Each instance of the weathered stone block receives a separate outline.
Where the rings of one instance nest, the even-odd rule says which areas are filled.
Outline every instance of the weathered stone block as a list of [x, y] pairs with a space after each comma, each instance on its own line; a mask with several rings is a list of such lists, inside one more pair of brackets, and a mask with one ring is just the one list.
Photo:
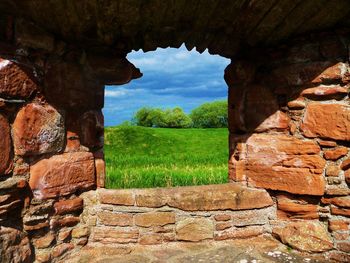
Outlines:
[[101, 224], [115, 226], [132, 226], [133, 224], [133, 218], [132, 214], [122, 213], [115, 213], [104, 211], [100, 211], [102, 212], [98, 212], [98, 217], [101, 223]]
[[[322, 174], [325, 164], [325, 160], [319, 156], [320, 148], [314, 141], [304, 141], [291, 136], [281, 135], [254, 134], [249, 137], [237, 137], [233, 138], [236, 146], [230, 161], [236, 166], [235, 177], [241, 180], [247, 180], [249, 186], [260, 187], [275, 190], [280, 190], [296, 194], [323, 195], [325, 188], [325, 181]], [[239, 169], [236, 167], [240, 165]]]
[[34, 92], [38, 90], [35, 79], [33, 74], [28, 74], [30, 69], [25, 70], [21, 69], [20, 66], [11, 61], [2, 59], [0, 57], [0, 97], [10, 99], [26, 99], [30, 97]]
[[215, 234], [215, 240], [219, 240], [236, 239], [242, 239], [249, 238], [261, 235], [267, 232], [263, 226], [247, 226], [249, 227], [235, 228], [229, 229]]
[[0, 115], [0, 139], [1, 137], [0, 144], [0, 176], [4, 174], [10, 173], [10, 169], [12, 161], [11, 150], [12, 152], [11, 145], [11, 139], [10, 126], [7, 119], [1, 114]]
[[347, 231], [349, 230], [350, 220], [334, 219], [330, 220], [329, 221], [329, 230], [334, 231]]
[[73, 193], [78, 190], [84, 190], [90, 188], [95, 185], [95, 170], [93, 157], [91, 153], [85, 152], [78, 152], [74, 153], [66, 153], [53, 156], [47, 159], [43, 159], [30, 167], [30, 175], [29, 184], [35, 197], [39, 199], [45, 199]]
[[104, 244], [123, 243], [136, 243], [138, 239], [139, 235], [139, 231], [136, 229], [120, 229], [104, 227], [95, 227], [92, 232], [92, 236], [91, 240], [95, 242], [99, 242]]
[[122, 190], [114, 190], [100, 189], [98, 193], [99, 193], [100, 202], [103, 204], [107, 204], [122, 205], [130, 206], [134, 205], [135, 201], [133, 195], [133, 191], [131, 190], [126, 189]]
[[135, 225], [144, 227], [159, 226], [163, 226], [169, 224], [174, 224], [175, 222], [175, 213], [173, 212], [152, 212], [148, 213], [136, 214], [134, 217], [135, 221]]
[[35, 103], [31, 103], [22, 108], [17, 115], [13, 127], [13, 136], [15, 151], [16, 154], [21, 155], [39, 155], [44, 153], [59, 152], [63, 149], [64, 139], [65, 135], [63, 118], [59, 112], [49, 105], [43, 105]]
[[152, 245], [161, 244], [163, 241], [163, 235], [161, 234], [146, 234], [142, 236], [141, 235], [139, 242], [142, 245]]
[[89, 228], [87, 227], [75, 227], [72, 231], [72, 237], [75, 238], [80, 238], [85, 237], [89, 235]]
[[327, 231], [325, 227], [320, 222], [312, 221], [304, 221], [302, 222], [296, 222], [290, 223], [283, 228], [276, 228], [272, 231], [279, 236], [282, 242], [294, 248], [302, 251], [311, 252], [322, 252], [330, 250], [333, 248], [332, 240]]
[[343, 196], [341, 197], [335, 197], [329, 198], [323, 197], [321, 200], [322, 203], [325, 204], [330, 204], [335, 205], [337, 206], [346, 208], [350, 208], [350, 196]]
[[74, 247], [74, 245], [70, 243], [65, 243], [58, 245], [52, 250], [52, 254], [53, 258], [57, 258], [61, 256], [70, 250], [72, 250]]
[[79, 211], [83, 209], [83, 199], [78, 197], [79, 198], [76, 198], [68, 200], [63, 200], [59, 201], [54, 204], [55, 214], [61, 215], [74, 212]]
[[51, 233], [48, 233], [47, 235], [38, 239], [34, 240], [34, 243], [35, 247], [40, 249], [41, 248], [46, 248], [50, 246], [52, 244], [55, 239], [55, 235]]
[[277, 197], [278, 217], [281, 219], [319, 219], [318, 206], [314, 204], [310, 204], [305, 198], [298, 197], [294, 197], [290, 195], [283, 194], [277, 195]]
[[346, 105], [336, 104], [332, 104], [310, 103], [307, 107], [305, 112], [301, 129], [304, 135], [311, 138], [318, 137], [331, 139], [336, 140], [350, 141], [350, 106]]
[[214, 226], [212, 221], [208, 219], [202, 218], [188, 218], [178, 222], [176, 226], [176, 236], [177, 240], [191, 241], [194, 242], [203, 240], [208, 239], [213, 239]]
[[266, 191], [261, 189], [253, 189], [245, 187], [239, 184], [231, 183], [229, 184], [182, 187], [174, 188], [167, 188], [139, 190], [136, 191], [136, 202], [138, 206], [157, 207], [166, 205], [187, 211], [196, 211], [231, 210], [240, 210], [267, 207], [272, 205], [273, 201]]
[[347, 87], [343, 87], [339, 85], [330, 85], [328, 86], [320, 86], [306, 89], [301, 92], [301, 96], [311, 99], [316, 100], [339, 99], [337, 100], [339, 100], [343, 98], [349, 93], [349, 89]]
[[350, 209], [344, 208], [340, 208], [333, 206], [331, 208], [331, 214], [334, 215], [338, 215], [348, 217], [350, 217]]
[[325, 150], [324, 153], [324, 158], [327, 160], [336, 160], [348, 154], [349, 150], [347, 147], [346, 147], [341, 146], [334, 149]]

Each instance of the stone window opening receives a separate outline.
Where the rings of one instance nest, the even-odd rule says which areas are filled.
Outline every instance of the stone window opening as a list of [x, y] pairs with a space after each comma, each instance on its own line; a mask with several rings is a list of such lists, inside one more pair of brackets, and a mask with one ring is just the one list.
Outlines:
[[[120, 156], [117, 149], [112, 153], [112, 147], [120, 147], [113, 143], [113, 127], [107, 127], [122, 123], [129, 125], [135, 113], [142, 108], [161, 109], [164, 113], [168, 110], [174, 110], [178, 106], [184, 113], [183, 118], [188, 122], [185, 128], [172, 128], [163, 123], [170, 133], [176, 130], [190, 133], [192, 122], [190, 115], [191, 110], [205, 103], [216, 101], [227, 101], [227, 85], [223, 78], [223, 72], [230, 61], [223, 57], [211, 55], [206, 50], [200, 54], [194, 50], [190, 51], [183, 45], [177, 49], [173, 48], [159, 49], [150, 52], [134, 51], [128, 54], [127, 59], [142, 71], [142, 77], [125, 84], [116, 86], [110, 85], [105, 86], [105, 102], [103, 111], [105, 119], [105, 142], [106, 186], [113, 188], [129, 188], [128, 184], [137, 185], [137, 181], [141, 181], [143, 177], [153, 181], [152, 185], [147, 183], [145, 187], [165, 187], [187, 185], [226, 183], [228, 179], [227, 174], [227, 133], [222, 129], [217, 131], [221, 135], [211, 135], [210, 129], [204, 129], [199, 135], [203, 137], [205, 132], [210, 136], [221, 136], [219, 142], [207, 147], [221, 150], [220, 154], [207, 152], [208, 157], [201, 156], [201, 151], [197, 157], [202, 159], [203, 164], [198, 161], [191, 162], [190, 157], [182, 154], [185, 164], [177, 157], [176, 152], [186, 152], [192, 145], [173, 147], [177, 140], [169, 141], [167, 145], [172, 152], [163, 152], [166, 157], [172, 160], [164, 160], [164, 164], [158, 163], [155, 153], [158, 149], [152, 148], [157, 142], [152, 137], [157, 136], [158, 124], [153, 124], [153, 129], [144, 130], [150, 141], [145, 141], [144, 155], [139, 156], [141, 161], [148, 159], [144, 165], [140, 165], [140, 171], [136, 171], [135, 167], [124, 168], [125, 157], [127, 153]], [[126, 183], [116, 182], [115, 175], [125, 178]], [[210, 162], [217, 162], [218, 157], [223, 162], [219, 164], [210, 164]], [[221, 120], [227, 117], [227, 108], [223, 116], [219, 116]], [[208, 174], [208, 180], [198, 173]], [[118, 132], [124, 135], [123, 130], [120, 126]], [[201, 167], [208, 165], [207, 170]], [[120, 159], [121, 165], [117, 166]], [[136, 161], [130, 158], [130, 162]], [[134, 180], [135, 182], [127, 183]], [[222, 145], [220, 149], [218, 145]]]

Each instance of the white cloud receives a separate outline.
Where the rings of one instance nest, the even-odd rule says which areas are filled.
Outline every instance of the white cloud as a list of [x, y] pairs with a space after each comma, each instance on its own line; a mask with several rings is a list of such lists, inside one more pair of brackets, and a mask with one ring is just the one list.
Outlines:
[[105, 92], [105, 97], [116, 98], [124, 96], [127, 94], [127, 90], [123, 89], [125, 90], [114, 90], [106, 89]]

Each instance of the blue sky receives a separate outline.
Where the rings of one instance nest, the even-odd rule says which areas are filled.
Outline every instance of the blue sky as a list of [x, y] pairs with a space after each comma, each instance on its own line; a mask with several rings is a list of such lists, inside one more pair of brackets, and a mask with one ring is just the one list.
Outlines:
[[156, 51], [150, 52], [134, 51], [128, 54], [127, 59], [142, 71], [143, 77], [124, 85], [116, 86], [106, 86], [105, 93], [105, 106], [103, 110], [105, 118], [105, 126], [112, 126], [131, 119], [135, 112], [141, 107], [145, 106], [165, 108], [182, 107], [188, 113], [194, 108], [205, 102], [227, 98], [227, 86], [224, 81], [223, 76], [225, 67], [231, 62], [227, 59], [216, 55], [211, 55], [206, 51], [200, 54], [194, 50], [188, 51], [183, 45], [178, 49], [171, 48], [163, 49], [158, 48]]

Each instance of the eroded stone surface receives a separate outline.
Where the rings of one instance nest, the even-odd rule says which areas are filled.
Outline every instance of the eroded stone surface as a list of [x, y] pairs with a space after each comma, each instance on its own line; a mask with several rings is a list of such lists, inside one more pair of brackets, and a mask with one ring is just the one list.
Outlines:
[[[309, 141], [304, 141], [291, 136], [281, 135], [254, 134], [249, 137], [235, 138], [236, 142], [236, 151], [233, 155], [231, 160], [235, 168], [234, 180], [248, 180], [248, 185], [252, 186], [275, 190], [280, 190], [297, 194], [323, 195], [325, 188], [325, 181], [322, 175], [323, 170], [325, 166], [325, 160], [319, 156], [320, 148], [315, 142]], [[232, 158], [238, 158], [238, 160]]]
[[211, 239], [213, 238], [213, 234], [214, 228], [213, 224], [209, 219], [201, 218], [188, 218], [178, 222], [176, 226], [176, 236], [177, 240], [192, 241], [200, 241], [206, 239]]
[[29, 184], [36, 198], [43, 199], [55, 197], [61, 195], [66, 195], [74, 192], [78, 190], [82, 190], [90, 188], [95, 185], [95, 172], [93, 156], [91, 153], [85, 152], [77, 152], [75, 153], [65, 153], [60, 155], [56, 155], [49, 158], [41, 160], [30, 167], [30, 177]]
[[19, 99], [26, 99], [30, 97], [34, 92], [38, 90], [33, 74], [29, 75], [29, 68], [26, 72], [13, 62], [6, 60], [0, 58], [0, 98]]
[[49, 105], [43, 105], [35, 103], [31, 103], [22, 108], [17, 115], [13, 127], [13, 136], [15, 151], [16, 154], [21, 155], [37, 155], [45, 153], [60, 152], [63, 147], [65, 134], [64, 127], [64, 121], [62, 116], [56, 109]]
[[290, 223], [285, 227], [281, 229], [274, 229], [274, 231], [281, 239], [283, 243], [287, 244], [293, 248], [303, 251], [312, 252], [321, 252], [330, 250], [334, 247], [331, 239], [325, 227], [320, 222], [314, 221], [305, 221], [303, 222], [296, 222]]
[[326, 138], [337, 140], [350, 141], [350, 106], [346, 105], [334, 104], [330, 104], [312, 103], [307, 106], [306, 110], [301, 127], [304, 135], [311, 138], [317, 137]]
[[0, 176], [8, 173], [12, 162], [11, 157], [11, 146], [11, 140], [10, 136], [11, 136], [10, 130], [10, 126], [7, 119], [0, 113], [0, 139], [1, 137], [0, 144]]

